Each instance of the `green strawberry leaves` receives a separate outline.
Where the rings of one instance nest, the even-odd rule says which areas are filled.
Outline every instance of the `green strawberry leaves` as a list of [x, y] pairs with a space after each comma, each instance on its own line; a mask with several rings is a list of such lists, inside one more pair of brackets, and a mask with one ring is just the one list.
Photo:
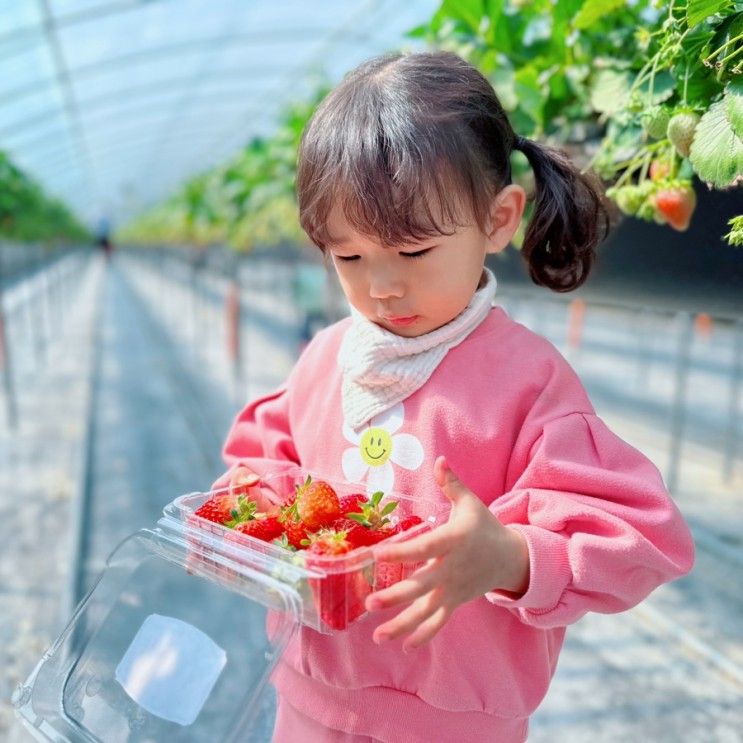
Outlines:
[[686, 9], [687, 23], [689, 27], [691, 27], [720, 11], [726, 10], [729, 5], [729, 0], [690, 0]]
[[382, 491], [376, 491], [367, 503], [359, 504], [362, 510], [356, 513], [348, 513], [347, 517], [368, 528], [378, 529], [391, 521], [386, 517], [399, 506], [397, 501], [391, 501], [387, 503], [380, 509], [380, 502], [384, 495]]
[[242, 495], [237, 498], [237, 508], [231, 509], [230, 514], [233, 518], [224, 524], [231, 528], [244, 521], [248, 521], [255, 518], [257, 507], [257, 503]]
[[723, 189], [734, 186], [743, 170], [743, 141], [736, 133], [741, 127], [742, 104], [739, 90], [726, 95], [711, 105], [709, 110], [703, 115], [698, 125], [691, 148], [689, 158], [692, 165], [699, 178], [712, 187]]
[[594, 76], [590, 93], [590, 102], [593, 109], [599, 113], [610, 114], [620, 111], [626, 105], [629, 96], [630, 82], [630, 76], [628, 72], [610, 68], [598, 70]]
[[725, 93], [725, 113], [732, 130], [739, 139], [743, 140], [743, 80], [736, 80], [728, 84]]

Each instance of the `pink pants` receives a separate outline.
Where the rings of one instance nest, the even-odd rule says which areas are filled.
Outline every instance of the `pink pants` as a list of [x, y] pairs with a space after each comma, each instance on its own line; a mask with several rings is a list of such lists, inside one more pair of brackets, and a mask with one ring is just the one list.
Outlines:
[[361, 736], [339, 730], [331, 729], [312, 719], [297, 710], [280, 695], [278, 694], [276, 720], [272, 739], [272, 743], [335, 743], [378, 743], [377, 739], [367, 736]]

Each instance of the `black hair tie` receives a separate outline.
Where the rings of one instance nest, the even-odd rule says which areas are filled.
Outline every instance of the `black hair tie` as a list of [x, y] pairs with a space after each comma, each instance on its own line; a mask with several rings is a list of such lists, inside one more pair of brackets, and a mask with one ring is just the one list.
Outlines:
[[515, 137], [513, 148], [517, 150], [522, 151], [526, 145], [527, 139], [519, 135]]

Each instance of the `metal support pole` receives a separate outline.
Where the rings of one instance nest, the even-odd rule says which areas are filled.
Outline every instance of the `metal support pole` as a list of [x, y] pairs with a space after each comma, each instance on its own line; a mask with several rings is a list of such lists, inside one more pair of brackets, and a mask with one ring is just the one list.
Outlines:
[[739, 320], [733, 325], [734, 341], [732, 372], [730, 383], [730, 392], [728, 410], [728, 419], [726, 428], [723, 473], [723, 479], [726, 484], [730, 484], [733, 478], [738, 445], [738, 422], [740, 402], [741, 380], [743, 373], [743, 321]]
[[225, 313], [227, 348], [229, 358], [232, 365], [235, 394], [236, 398], [243, 378], [242, 369], [241, 336], [240, 320], [241, 310], [239, 272], [235, 272], [233, 278], [228, 287], [225, 302]]
[[197, 272], [198, 274], [197, 257], [192, 246], [188, 266], [189, 270], [188, 279], [189, 311], [190, 309], [190, 330], [192, 350], [195, 355], [198, 341], [197, 338], [198, 332], [197, 323], [198, 325], [197, 310]]
[[3, 310], [2, 291], [2, 280], [0, 275], [0, 370], [2, 371], [6, 413], [6, 418], [9, 428], [16, 429], [18, 420], [14, 386], [12, 376], [12, 369], [10, 361], [9, 348], [9, 344], [7, 339], [5, 319]]
[[654, 343], [654, 337], [653, 319], [651, 311], [647, 308], [640, 307], [636, 312], [635, 319], [632, 323], [632, 326], [637, 328], [637, 373], [635, 381], [635, 387], [642, 391], [648, 389], [649, 383], [652, 358], [654, 354], [653, 341]]
[[683, 441], [683, 432], [685, 421], [685, 403], [691, 347], [693, 340], [693, 318], [689, 312], [683, 312], [678, 314], [680, 328], [674, 379], [674, 393], [671, 412], [671, 440], [668, 467], [667, 484], [668, 489], [671, 493], [675, 492], [678, 486], [681, 463], [681, 453]]
[[42, 354], [44, 364], [48, 363], [49, 347], [53, 334], [52, 323], [51, 319], [52, 315], [50, 292], [50, 274], [57, 259], [53, 257], [50, 264], [46, 268], [42, 270], [39, 277], [41, 282], [38, 301], [41, 317], [40, 324], [43, 341]]

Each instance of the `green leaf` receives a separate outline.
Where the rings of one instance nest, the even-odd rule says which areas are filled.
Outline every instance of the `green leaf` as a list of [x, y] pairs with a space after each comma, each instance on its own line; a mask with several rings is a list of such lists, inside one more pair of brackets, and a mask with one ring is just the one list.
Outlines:
[[513, 68], [509, 66], [501, 66], [493, 71], [489, 76], [489, 79], [494, 88], [503, 107], [508, 111], [513, 111], [519, 106], [519, 99], [516, 90], [516, 83], [515, 74]]
[[543, 121], [543, 110], [545, 99], [541, 84], [539, 82], [539, 70], [531, 66], [524, 66], [515, 73], [515, 90], [519, 103], [519, 108], [525, 112], [541, 128]]
[[[715, 29], [707, 25], [699, 25], [687, 34], [683, 42], [683, 51], [687, 61], [690, 61], [692, 70], [696, 65], [696, 60], [701, 54], [704, 47], [708, 44], [715, 34]], [[712, 47], [711, 51], [716, 47]]]
[[730, 246], [743, 246], [743, 214], [732, 218], [728, 221], [728, 225], [731, 227], [731, 231], [724, 236]]
[[614, 162], [621, 161], [634, 156], [637, 152], [643, 133], [642, 127], [632, 118], [625, 122], [619, 120], [616, 118], [610, 120], [607, 129], [607, 137], [610, 143], [610, 153]]
[[526, 20], [529, 20], [525, 13], [510, 15], [504, 14], [504, 0], [490, 0], [488, 29], [485, 35], [485, 42], [488, 47], [497, 51], [515, 63], [525, 51], [521, 40], [523, 36]]
[[563, 69], [553, 69], [550, 75], [548, 83], [551, 99], [555, 100], [556, 99], [561, 101], [567, 98], [570, 94], [570, 89]]
[[[727, 16], [720, 24], [716, 26], [714, 35], [709, 43], [709, 48], [705, 51], [705, 56], [715, 52], [715, 56], [709, 61], [715, 63], [732, 53], [740, 43], [740, 36], [743, 31], [743, 11]], [[735, 64], [735, 57], [728, 62]]]
[[[691, 63], [689, 70], [689, 76], [686, 85], [686, 99], [689, 104], [697, 102], [704, 108], [708, 106], [710, 101], [718, 98], [723, 91], [724, 86], [716, 77], [713, 69], [704, 66]], [[686, 73], [686, 62], [680, 63], [673, 68], [673, 73], [677, 81], [677, 93], [680, 101], [683, 97], [684, 85], [684, 77]]]
[[628, 73], [609, 68], [600, 70], [593, 78], [591, 86], [590, 99], [593, 109], [600, 113], [614, 113], [622, 109], [626, 103], [630, 87]]
[[743, 80], [738, 79], [730, 82], [726, 88], [725, 93], [726, 106], [725, 113], [733, 131], [738, 138], [743, 140]]
[[575, 18], [573, 22], [574, 27], [581, 30], [589, 29], [608, 14], [625, 6], [625, 0], [586, 0]]
[[556, 28], [570, 25], [583, 4], [583, 0], [556, 0], [552, 11]]
[[389, 514], [397, 508], [399, 502], [395, 501], [391, 501], [385, 505], [381, 512], [381, 516], [385, 516]]
[[730, 0], [691, 0], [688, 4], [686, 14], [688, 27], [692, 27], [704, 20], [708, 17], [733, 6]]
[[736, 136], [726, 115], [728, 103], [727, 96], [719, 101], [715, 102], [703, 116], [697, 126], [690, 152], [689, 159], [700, 179], [717, 188], [723, 189], [729, 187], [736, 177], [743, 175], [743, 141]]
[[440, 13], [451, 19], [457, 20], [461, 23], [470, 31], [475, 35], [479, 30], [482, 19], [485, 15], [485, 9], [483, 5], [483, 0], [444, 0], [438, 13]]
[[409, 38], [426, 38], [430, 32], [430, 28], [428, 24], [424, 24], [411, 29], [404, 35]]
[[669, 99], [673, 94], [677, 86], [677, 82], [670, 72], [664, 70], [653, 77], [652, 84], [652, 96], [650, 90], [650, 79], [644, 81], [637, 89], [638, 95], [643, 99], [647, 106], [651, 106], [659, 104]]

